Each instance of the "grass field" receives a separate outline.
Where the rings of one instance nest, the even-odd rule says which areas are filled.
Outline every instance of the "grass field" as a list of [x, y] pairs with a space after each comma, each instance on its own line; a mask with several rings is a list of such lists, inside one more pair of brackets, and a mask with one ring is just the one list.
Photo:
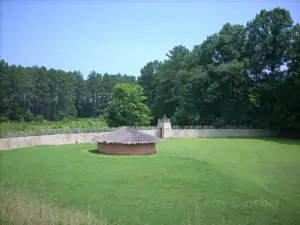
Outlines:
[[[268, 225], [299, 224], [300, 218], [300, 141], [292, 140], [258, 139], [211, 139], [172, 139], [163, 141], [158, 145], [159, 153], [145, 156], [114, 156], [97, 154], [95, 144], [88, 144], [56, 146], [44, 146], [0, 152], [1, 162], [1, 185], [0, 206], [2, 221], [9, 221], [10, 217], [14, 217], [12, 224], [19, 225], [21, 221], [32, 219], [28, 224], [149, 224], [175, 224], [232, 225], [261, 224]], [[43, 220], [36, 222], [40, 214]], [[72, 223], [68, 217], [73, 218]]]

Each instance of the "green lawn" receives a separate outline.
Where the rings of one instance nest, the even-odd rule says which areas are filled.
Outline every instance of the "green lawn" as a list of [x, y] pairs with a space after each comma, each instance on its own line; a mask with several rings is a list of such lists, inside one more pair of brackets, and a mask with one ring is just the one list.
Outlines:
[[219, 225], [230, 224], [235, 225], [254, 224], [285, 225], [299, 224], [300, 218], [300, 140], [252, 139], [208, 139], [172, 139], [163, 141], [158, 145], [159, 153], [145, 156], [114, 156], [97, 154], [95, 150], [96, 144], [86, 144], [55, 146], [45, 146], [12, 150], [0, 152], [1, 162], [1, 180], [0, 189], [7, 190], [20, 191], [30, 198], [37, 198], [46, 203], [53, 203], [61, 209], [71, 209], [83, 211], [89, 208], [96, 217], [106, 216], [111, 224], [192, 224]]

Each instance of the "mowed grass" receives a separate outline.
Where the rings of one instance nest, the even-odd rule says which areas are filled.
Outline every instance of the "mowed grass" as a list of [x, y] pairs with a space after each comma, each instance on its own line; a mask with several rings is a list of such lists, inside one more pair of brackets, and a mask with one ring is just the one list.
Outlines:
[[5, 151], [0, 152], [1, 162], [1, 190], [8, 190], [16, 193], [20, 192], [29, 198], [39, 199], [43, 204], [51, 204], [62, 210], [72, 210], [86, 213], [87, 208], [95, 217], [100, 219], [107, 218], [108, 224], [185, 224], [226, 225], [264, 224], [268, 225], [299, 224], [300, 218], [300, 140], [252, 139], [208, 139], [175, 139], [163, 140], [157, 147], [160, 153], [146, 156], [117, 156], [97, 154], [95, 144], [86, 144], [55, 146], [43, 146]]

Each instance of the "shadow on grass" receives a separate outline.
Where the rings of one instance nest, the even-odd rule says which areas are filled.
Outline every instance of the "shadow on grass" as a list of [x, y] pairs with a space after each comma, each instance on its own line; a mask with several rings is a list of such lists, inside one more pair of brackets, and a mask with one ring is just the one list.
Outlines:
[[[246, 140], [258, 140], [263, 141], [274, 142], [279, 144], [290, 145], [298, 145], [300, 148], [300, 138], [293, 138], [275, 137], [221, 137], [224, 138], [234, 140], [234, 139], [239, 140], [245, 139]], [[218, 137], [211, 137], [213, 138], [208, 138], [211, 139], [221, 139]]]
[[93, 150], [88, 150], [88, 152], [94, 154], [98, 155], [102, 155], [117, 156], [129, 156], [127, 157], [134, 156], [138, 156], [140, 157], [145, 156], [156, 155], [157, 152], [145, 154], [112, 154], [100, 152], [96, 149], [91, 149]]
[[292, 138], [256, 138], [259, 140], [273, 142], [280, 144], [289, 145], [298, 145], [300, 148], [300, 139]]
[[91, 149], [93, 150], [88, 150], [88, 152], [94, 154], [102, 155], [104, 154], [100, 152], [96, 149]]

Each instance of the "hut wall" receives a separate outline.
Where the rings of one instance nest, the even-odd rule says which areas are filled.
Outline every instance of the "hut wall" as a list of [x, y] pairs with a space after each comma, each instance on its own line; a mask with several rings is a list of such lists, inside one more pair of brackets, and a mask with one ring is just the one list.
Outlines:
[[99, 152], [109, 154], [118, 154], [135, 155], [139, 155], [155, 153], [156, 152], [154, 143], [148, 144], [133, 144], [131, 145], [115, 144], [97, 143], [97, 148]]

